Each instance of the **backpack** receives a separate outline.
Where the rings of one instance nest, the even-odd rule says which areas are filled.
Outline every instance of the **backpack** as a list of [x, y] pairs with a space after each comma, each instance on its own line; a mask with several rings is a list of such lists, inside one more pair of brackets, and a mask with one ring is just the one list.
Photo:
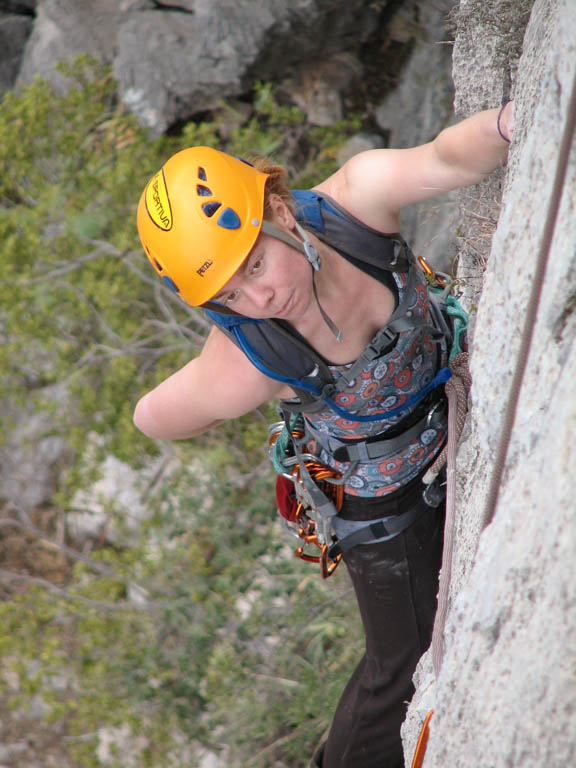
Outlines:
[[360, 269], [395, 290], [393, 272], [406, 273], [407, 279], [404, 296], [384, 328], [380, 329], [359, 357], [336, 383], [327, 363], [288, 322], [278, 319], [254, 319], [243, 316], [216, 302], [209, 302], [203, 306], [210, 318], [245, 354], [262, 373], [293, 388], [298, 397], [281, 401], [282, 410], [289, 413], [316, 412], [328, 406], [342, 417], [362, 421], [373, 421], [392, 416], [414, 405], [449, 378], [449, 369], [440, 366], [437, 374], [432, 381], [398, 408], [375, 416], [353, 415], [334, 401], [335, 395], [347, 386], [369, 362], [392, 351], [401, 333], [418, 331], [425, 328], [439, 344], [450, 350], [455, 336], [450, 312], [439, 297], [430, 292], [430, 322], [407, 314], [415, 283], [420, 277], [416, 260], [405, 240], [398, 234], [382, 234], [361, 223], [327, 195], [308, 190], [292, 191], [297, 221], [312, 231], [319, 239], [336, 249], [341, 255]]

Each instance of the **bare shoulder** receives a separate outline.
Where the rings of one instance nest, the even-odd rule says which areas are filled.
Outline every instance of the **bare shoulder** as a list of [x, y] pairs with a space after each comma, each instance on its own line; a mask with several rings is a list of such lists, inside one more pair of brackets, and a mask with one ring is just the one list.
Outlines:
[[327, 193], [363, 222], [382, 232], [396, 232], [399, 226], [399, 212], [408, 205], [446, 192], [455, 186], [454, 180], [448, 178], [445, 167], [438, 160], [433, 142], [409, 149], [377, 149], [365, 151], [354, 156], [316, 188]]

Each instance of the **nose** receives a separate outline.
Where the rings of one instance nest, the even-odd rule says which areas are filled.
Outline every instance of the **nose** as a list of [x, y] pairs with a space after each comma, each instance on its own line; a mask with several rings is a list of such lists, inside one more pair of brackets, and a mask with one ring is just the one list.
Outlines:
[[274, 291], [272, 287], [260, 284], [252, 284], [243, 288], [243, 292], [247, 299], [256, 309], [263, 311], [270, 307], [273, 302], [274, 296]]

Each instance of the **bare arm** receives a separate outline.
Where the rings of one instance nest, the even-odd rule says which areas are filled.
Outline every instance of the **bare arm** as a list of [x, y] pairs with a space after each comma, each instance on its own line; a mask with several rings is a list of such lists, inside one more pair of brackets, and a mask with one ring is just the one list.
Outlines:
[[134, 413], [134, 424], [147, 436], [159, 439], [186, 439], [202, 433], [224, 420], [238, 417], [275, 398], [286, 396], [285, 387], [262, 374], [251, 364], [240, 350], [217, 328], [213, 328], [199, 357], [191, 361], [139, 400]]
[[[352, 158], [338, 171], [318, 186], [319, 190], [327, 192], [362, 221], [380, 231], [395, 231], [398, 227], [398, 214], [401, 209], [413, 203], [442, 194], [457, 188], [469, 186], [479, 182], [504, 163], [507, 156], [508, 144], [497, 131], [498, 109], [490, 109], [476, 114], [442, 131], [432, 142], [409, 149], [378, 149], [360, 153]], [[508, 138], [513, 129], [513, 102], [504, 109], [501, 120], [501, 127]]]

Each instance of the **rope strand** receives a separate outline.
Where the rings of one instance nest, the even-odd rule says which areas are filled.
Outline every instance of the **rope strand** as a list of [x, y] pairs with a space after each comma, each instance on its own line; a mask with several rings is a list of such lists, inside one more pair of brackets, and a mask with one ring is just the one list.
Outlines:
[[543, 234], [532, 280], [532, 286], [527, 308], [520, 346], [503, 420], [503, 424], [482, 522], [482, 531], [492, 522], [497, 504], [519, 400], [520, 393], [526, 369], [534, 332], [549, 255], [556, 224], [568, 166], [568, 162], [576, 126], [576, 73], [573, 80], [567, 116], [558, 157], [552, 191], [549, 201]]

